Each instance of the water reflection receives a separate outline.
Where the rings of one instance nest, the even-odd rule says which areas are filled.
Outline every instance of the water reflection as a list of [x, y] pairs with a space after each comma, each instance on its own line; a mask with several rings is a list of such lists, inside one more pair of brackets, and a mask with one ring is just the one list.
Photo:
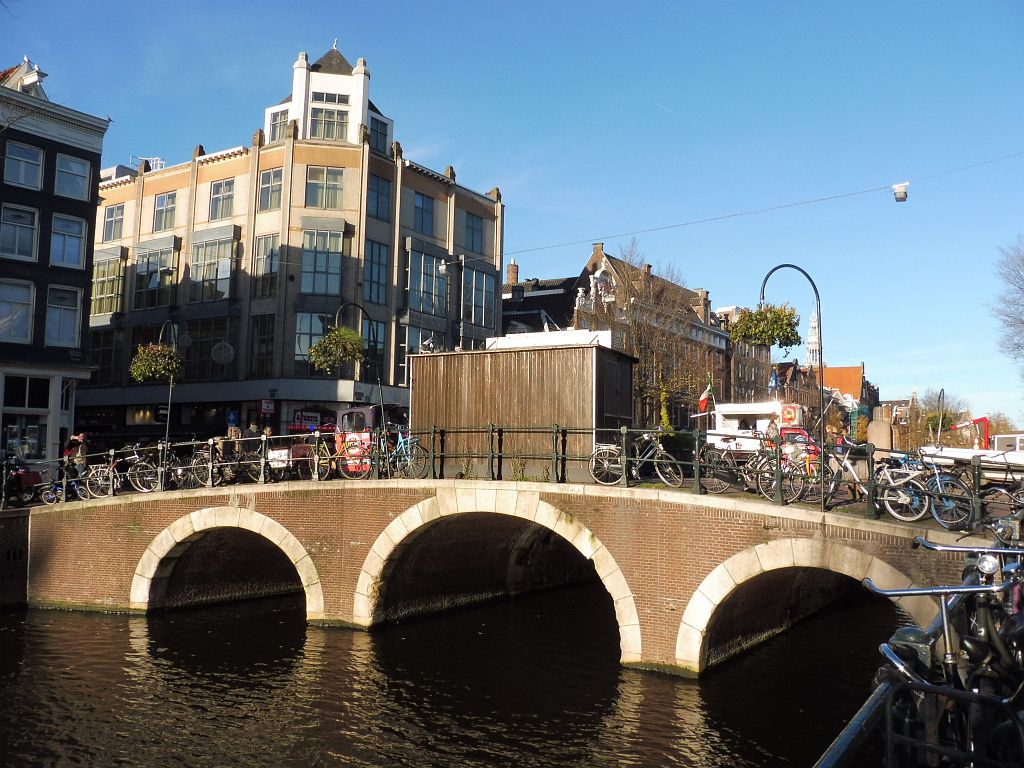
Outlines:
[[877, 660], [874, 650], [899, 619], [887, 603], [870, 601], [833, 611], [722, 667], [700, 683], [618, 667], [618, 632], [603, 589], [592, 589], [566, 590], [367, 633], [305, 625], [302, 595], [253, 603], [169, 613], [147, 618], [43, 611], [0, 613], [1, 764], [328, 766], [454, 765], [605, 766], [766, 766], [811, 764], [862, 701]]

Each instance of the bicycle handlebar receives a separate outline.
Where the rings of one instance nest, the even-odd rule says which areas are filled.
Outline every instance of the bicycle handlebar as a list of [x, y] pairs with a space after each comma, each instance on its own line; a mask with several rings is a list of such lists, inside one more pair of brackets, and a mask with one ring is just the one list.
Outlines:
[[920, 547], [933, 551], [944, 552], [969, 553], [983, 553], [997, 555], [1010, 555], [1019, 556], [1024, 554], [1024, 549], [985, 546], [973, 547], [969, 546], [937, 544], [928, 540], [922, 536], [916, 536], [911, 546], [916, 549]]
[[864, 578], [861, 582], [864, 587], [875, 594], [892, 597], [915, 596], [942, 596], [958, 594], [996, 594], [1006, 591], [1016, 585], [1012, 581], [1007, 581], [997, 585], [980, 585], [976, 586], [966, 585], [897, 589], [886, 590], [876, 586], [870, 578]]

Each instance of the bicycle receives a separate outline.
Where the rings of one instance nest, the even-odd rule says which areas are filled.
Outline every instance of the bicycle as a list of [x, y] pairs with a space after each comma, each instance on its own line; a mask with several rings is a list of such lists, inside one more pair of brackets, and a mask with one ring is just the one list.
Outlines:
[[122, 456], [114, 455], [110, 463], [96, 464], [91, 466], [86, 477], [86, 486], [91, 496], [98, 498], [111, 495], [112, 491], [120, 491], [126, 481], [136, 490], [142, 492], [141, 488], [134, 482], [131, 470], [135, 465], [144, 460], [139, 453], [139, 444], [127, 446], [125, 450], [132, 452]]
[[[359, 440], [348, 440], [335, 456], [334, 465], [340, 475], [348, 479], [363, 479], [369, 476], [373, 470], [376, 456], [384, 473], [407, 479], [421, 479], [426, 475], [429, 458], [426, 449], [421, 446], [418, 438], [411, 437], [408, 430], [398, 425], [389, 425], [388, 429], [380, 432], [372, 443]], [[391, 434], [395, 436], [393, 447], [390, 441]]]
[[671, 487], [680, 487], [683, 482], [683, 475], [677, 460], [662, 447], [656, 433], [645, 432], [630, 444], [630, 457], [622, 457], [621, 446], [610, 444], [598, 444], [591, 456], [588, 464], [591, 475], [596, 482], [603, 485], [613, 485], [620, 482], [627, 467], [632, 479], [639, 480], [645, 466], [650, 465], [662, 482]]
[[922, 454], [920, 459], [922, 467], [927, 471], [928, 477], [925, 483], [930, 499], [930, 510], [934, 519], [944, 528], [952, 530], [961, 530], [972, 517], [972, 492], [964, 482], [950, 472], [940, 469], [938, 462]]

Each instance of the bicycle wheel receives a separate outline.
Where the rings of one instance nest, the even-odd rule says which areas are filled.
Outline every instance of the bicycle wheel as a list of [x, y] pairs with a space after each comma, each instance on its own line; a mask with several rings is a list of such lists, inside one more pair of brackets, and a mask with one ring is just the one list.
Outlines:
[[823, 466], [818, 458], [808, 459], [803, 469], [803, 489], [799, 499], [813, 504], [819, 502], [823, 489], [827, 494], [832, 478], [832, 471], [826, 462]]
[[56, 485], [45, 488], [40, 494], [40, 498], [43, 503], [49, 505], [54, 504], [63, 499], [63, 494], [59, 485]]
[[261, 462], [261, 457], [259, 453], [251, 452], [242, 454], [239, 458], [239, 463], [241, 467], [241, 473], [243, 481], [256, 483], [260, 482], [261, 466], [263, 471], [264, 481], [269, 483], [270, 479], [269, 465], [265, 463]]
[[373, 467], [373, 459], [371, 450], [359, 443], [348, 443], [342, 449], [336, 461], [337, 472], [347, 479], [363, 479], [369, 476]]
[[595, 482], [604, 485], [614, 485], [620, 482], [623, 474], [623, 463], [619, 452], [616, 448], [602, 447], [595, 450], [589, 460], [589, 470]]
[[879, 499], [886, 510], [895, 519], [907, 522], [911, 522], [919, 520], [928, 514], [930, 508], [929, 497], [923, 484], [912, 477], [901, 484], [887, 486], [879, 489], [878, 495]]
[[960, 480], [950, 475], [941, 474], [929, 480], [927, 488], [935, 494], [931, 501], [931, 511], [934, 518], [943, 528], [954, 529], [962, 528], [970, 518], [972, 510], [971, 493], [967, 486]]
[[708, 449], [704, 453], [700, 461], [701, 486], [707, 493], [718, 494], [728, 491], [738, 479], [739, 475], [735, 460], [731, 454], [724, 454], [718, 450]]
[[109, 467], [105, 466], [96, 465], [89, 472], [85, 479], [85, 485], [89, 495], [96, 498], [104, 497], [110, 495], [114, 473]]
[[138, 461], [128, 469], [128, 480], [131, 486], [136, 490], [143, 493], [148, 493], [156, 490], [159, 484], [158, 472], [155, 466], [146, 461]]
[[74, 499], [81, 500], [89, 500], [91, 497], [84, 480], [79, 479], [68, 483], [68, 496]]
[[420, 444], [411, 442], [406, 445], [406, 449], [397, 461], [397, 471], [400, 476], [407, 479], [420, 479], [426, 476], [429, 456], [426, 450]]
[[655, 470], [660, 479], [668, 486], [677, 488], [681, 486], [683, 482], [683, 476], [681, 468], [676, 460], [666, 451], [659, 448], [653, 459]]
[[[782, 498], [785, 503], [791, 503], [799, 498], [803, 492], [805, 484], [801, 468], [788, 461], [783, 461], [779, 478], [781, 482]], [[769, 461], [758, 475], [757, 484], [758, 490], [765, 499], [774, 502], [777, 483], [774, 461]]]

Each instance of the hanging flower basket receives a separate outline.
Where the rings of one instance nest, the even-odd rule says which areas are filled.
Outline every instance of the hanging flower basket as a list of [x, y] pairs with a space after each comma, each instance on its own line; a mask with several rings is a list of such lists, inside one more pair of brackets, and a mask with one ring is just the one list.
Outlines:
[[734, 341], [760, 345], [778, 346], [787, 352], [791, 348], [800, 344], [802, 339], [798, 331], [799, 318], [795, 309], [787, 304], [778, 305], [762, 304], [755, 311], [741, 310], [740, 315], [730, 328], [730, 338]]
[[181, 378], [183, 367], [181, 356], [174, 348], [166, 344], [153, 343], [139, 346], [133, 358], [129, 368], [130, 375], [136, 382], [163, 381], [169, 381]]
[[344, 362], [362, 359], [364, 355], [362, 338], [353, 330], [346, 327], [334, 327], [329, 330], [325, 336], [309, 347], [308, 356], [310, 364], [313, 368], [328, 373], [334, 372]]

